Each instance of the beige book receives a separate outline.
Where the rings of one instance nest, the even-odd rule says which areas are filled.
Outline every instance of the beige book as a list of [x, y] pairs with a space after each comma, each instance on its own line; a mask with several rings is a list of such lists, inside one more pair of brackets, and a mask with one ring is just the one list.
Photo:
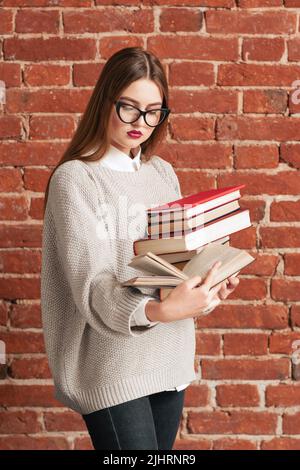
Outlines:
[[235, 274], [255, 260], [251, 255], [244, 250], [229, 246], [212, 242], [205, 247], [202, 251], [194, 256], [191, 260], [187, 262], [182, 270], [169, 263], [158, 256], [150, 252], [134, 257], [129, 264], [129, 266], [151, 273], [151, 275], [134, 277], [122, 283], [121, 286], [148, 286], [161, 288], [164, 287], [175, 287], [182, 282], [194, 276], [199, 275], [204, 279], [210, 269], [216, 261], [223, 261], [216, 274], [213, 287]]

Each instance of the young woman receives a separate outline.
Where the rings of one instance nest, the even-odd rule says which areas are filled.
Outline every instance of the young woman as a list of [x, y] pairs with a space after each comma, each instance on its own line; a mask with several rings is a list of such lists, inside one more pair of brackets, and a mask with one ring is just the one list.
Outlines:
[[[46, 188], [43, 237], [41, 289], [42, 316], [46, 349], [55, 387], [55, 397], [68, 407], [82, 414], [95, 449], [172, 449], [181, 418], [186, 387], [197, 378], [194, 370], [195, 340], [194, 318], [209, 312], [234, 290], [239, 281], [234, 277], [211, 289], [219, 264], [213, 266], [205, 279], [196, 276], [178, 285], [165, 300], [160, 301], [158, 288], [121, 287], [122, 282], [142, 272], [127, 266], [134, 254], [133, 242], [146, 236], [146, 209], [181, 197], [178, 178], [170, 163], [152, 153], [165, 134], [169, 111], [167, 82], [161, 62], [151, 53], [139, 47], [121, 49], [106, 61], [76, 132], [62, 158], [53, 172]], [[136, 138], [132, 131], [139, 132]]]

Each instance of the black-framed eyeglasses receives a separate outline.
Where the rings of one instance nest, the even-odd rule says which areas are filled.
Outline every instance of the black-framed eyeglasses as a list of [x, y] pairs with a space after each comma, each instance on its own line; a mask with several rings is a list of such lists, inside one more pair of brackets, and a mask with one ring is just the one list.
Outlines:
[[169, 114], [171, 110], [168, 108], [162, 108], [154, 109], [143, 111], [136, 107], [125, 102], [120, 100], [114, 101], [116, 109], [118, 115], [121, 121], [125, 123], [132, 123], [138, 120], [142, 114], [144, 120], [147, 125], [151, 127], [155, 127], [161, 124], [166, 118]]

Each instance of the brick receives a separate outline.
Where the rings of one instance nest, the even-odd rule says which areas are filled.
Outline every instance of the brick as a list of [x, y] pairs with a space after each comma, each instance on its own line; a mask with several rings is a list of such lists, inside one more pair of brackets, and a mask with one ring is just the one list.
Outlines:
[[284, 413], [283, 417], [282, 418], [282, 428], [283, 434], [300, 434], [300, 422], [299, 417], [300, 419], [300, 413], [294, 413], [292, 414], [288, 413]]
[[213, 118], [183, 117], [179, 116], [171, 119], [170, 124], [170, 134], [172, 139], [177, 140], [214, 140], [214, 125], [215, 121]]
[[280, 147], [280, 152], [282, 160], [290, 165], [290, 166], [295, 168], [300, 169], [300, 144], [294, 143], [296, 144], [290, 144], [282, 143]]
[[254, 306], [250, 303], [246, 305], [227, 305], [222, 302], [217, 311], [213, 311], [208, 315], [204, 317], [197, 317], [196, 323], [198, 328], [228, 328], [232, 329], [237, 328], [277, 329], [284, 329], [288, 327], [288, 310], [286, 306], [272, 304], [270, 305], [258, 304]]
[[285, 407], [298, 406], [300, 398], [300, 386], [297, 384], [279, 384], [277, 385], [268, 385], [265, 392], [266, 398], [266, 406]]
[[15, 138], [20, 138], [21, 136], [21, 120], [19, 117], [15, 116], [1, 116], [0, 119], [0, 138], [4, 138], [8, 139]]
[[[13, 165], [19, 167], [35, 165], [51, 165], [53, 166], [57, 164], [66, 146], [66, 143], [54, 142], [32, 142], [28, 141], [24, 142], [4, 142], [0, 142], [0, 165]], [[0, 170], [0, 183], [5, 179], [2, 176], [2, 171], [11, 172], [15, 173], [19, 175], [19, 179], [21, 182], [21, 174], [19, 168], [15, 169], [6, 169]]]
[[23, 331], [11, 331], [7, 332], [3, 331], [1, 333], [1, 340], [5, 342], [6, 346], [6, 350], [7, 354], [37, 353], [45, 353], [45, 348], [43, 334], [39, 332]]
[[218, 360], [204, 359], [201, 361], [202, 373], [202, 378], [208, 380], [238, 379], [241, 380], [283, 380], [289, 378], [289, 359], [285, 358], [279, 359], [262, 359], [258, 360], [252, 359], [222, 359]]
[[52, 37], [47, 39], [41, 38], [32, 38], [20, 39], [15, 37], [13, 38], [8, 38], [4, 40], [4, 56], [5, 60], [10, 60], [31, 61], [36, 62], [40, 61], [61, 60], [72, 60], [77, 61], [95, 59], [96, 53], [96, 43], [95, 39], [85, 38], [66, 38]]
[[284, 273], [285, 275], [294, 276], [300, 276], [300, 253], [286, 253], [283, 255], [284, 265]]
[[8, 371], [9, 376], [14, 379], [51, 379], [52, 375], [49, 368], [48, 361], [46, 357], [38, 357], [30, 356], [32, 357], [20, 358], [13, 358], [9, 366]]
[[26, 168], [24, 171], [24, 185], [25, 189], [32, 191], [43, 192], [45, 191], [47, 183], [52, 172], [53, 171], [51, 171], [47, 169]]
[[210, 390], [208, 386], [204, 384], [203, 385], [199, 385], [194, 383], [195, 384], [192, 384], [186, 389], [184, 405], [186, 407], [194, 407], [205, 406], [209, 405], [210, 398], [211, 394]]
[[59, 34], [59, 10], [49, 10], [21, 9], [16, 12], [15, 23], [15, 31], [18, 33], [40, 33]]
[[0, 222], [0, 248], [15, 247], [40, 247], [42, 242], [42, 225], [32, 224], [20, 224], [8, 225]]
[[299, 247], [300, 237], [300, 227], [285, 227], [280, 226], [276, 227], [260, 227], [261, 248], [273, 248], [286, 247], [288, 248]]
[[208, 33], [215, 33], [230, 34], [234, 33], [243, 34], [291, 34], [296, 32], [296, 27], [297, 15], [291, 12], [279, 11], [267, 11], [262, 14], [260, 12], [234, 11], [211, 11], [209, 10], [205, 12], [206, 24], [206, 29]]
[[300, 201], [280, 201], [271, 203], [270, 210], [270, 221], [300, 221]]
[[268, 145], [237, 145], [235, 148], [235, 168], [237, 169], [250, 168], [254, 169], [265, 168], [276, 168], [279, 163], [279, 156], [278, 147], [272, 143]]
[[41, 328], [42, 326], [41, 315], [41, 311], [40, 304], [34, 304], [28, 303], [30, 304], [13, 304], [10, 311], [10, 316], [11, 326], [18, 328]]
[[204, 439], [200, 438], [197, 437], [197, 440], [193, 439], [184, 438], [176, 441], [173, 447], [174, 450], [211, 450], [212, 448], [212, 444], [208, 439]]
[[223, 86], [286, 86], [290, 87], [293, 82], [299, 79], [300, 73], [300, 66], [296, 65], [274, 64], [275, 65], [249, 64], [221, 64], [218, 69], [218, 73], [217, 84]]
[[241, 8], [260, 8], [265, 7], [282, 6], [284, 0], [238, 0], [238, 6]]
[[144, 47], [144, 38], [132, 35], [117, 36], [109, 35], [111, 36], [106, 36], [100, 39], [99, 44], [99, 52], [102, 59], [107, 59], [116, 52], [123, 48], [128, 47]]
[[260, 253], [248, 252], [255, 257], [255, 261], [243, 269], [243, 274], [248, 274], [260, 276], [273, 276], [276, 272], [277, 267], [280, 260], [278, 255]]
[[76, 437], [74, 440], [74, 450], [94, 450], [90, 437], [86, 436], [87, 437], [81, 436], [80, 437]]
[[289, 8], [299, 7], [300, 5], [300, 0], [285, 0], [285, 7], [291, 7]]
[[237, 38], [223, 38], [211, 37], [205, 38], [188, 35], [172, 36], [164, 35], [164, 39], [162, 42], [160, 36], [153, 36], [148, 38], [148, 48], [162, 59], [166, 58], [185, 59], [224, 61], [232, 61], [238, 59], [238, 45]]
[[271, 116], [260, 118], [247, 116], [237, 117], [226, 116], [226, 117], [217, 119], [217, 140], [266, 140], [273, 141], [275, 135], [278, 142], [289, 140], [297, 140], [297, 129], [299, 129], [300, 119], [293, 117], [280, 116], [272, 117]]
[[19, 169], [1, 168], [0, 169], [0, 192], [18, 192], [22, 191], [22, 187], [23, 183], [22, 179], [22, 175]]
[[[160, 154], [165, 160], [171, 163], [174, 168], [204, 168], [202, 169], [214, 168], [218, 169], [223, 168], [227, 168], [232, 166], [232, 145], [227, 143], [211, 142], [213, 143], [204, 143], [200, 142], [199, 144], [187, 143], [181, 144], [171, 143], [162, 147]], [[188, 176], [192, 176], [190, 172]]]
[[205, 112], [214, 113], [233, 113], [237, 111], [238, 103], [238, 96], [236, 91], [220, 90], [216, 89], [210, 90], [188, 90], [175, 90], [170, 93], [170, 107], [174, 113], [189, 113], [195, 112], [195, 108], [199, 112], [207, 113]]
[[8, 273], [39, 273], [41, 269], [41, 252], [39, 251], [28, 250], [24, 251], [18, 250], [6, 250], [0, 251], [0, 265], [2, 268], [0, 271]]
[[2, 406], [8, 407], [15, 406], [21, 407], [25, 406], [29, 407], [62, 407], [63, 405], [59, 401], [54, 398], [54, 390], [53, 385], [17, 385], [0, 384], [0, 399]]
[[[0, 219], [3, 220], [26, 220], [28, 216], [28, 201], [26, 196], [19, 195], [21, 196], [0, 196], [0, 208], [1, 206]], [[0, 255], [1, 258], [1, 252]]]
[[296, 38], [295, 39], [291, 39], [287, 41], [288, 53], [288, 60], [291, 61], [299, 61], [300, 59], [300, 40]]
[[4, 10], [3, 8], [2, 12], [0, 9], [0, 34], [9, 34], [13, 33], [13, 11], [11, 10]]
[[213, 334], [207, 333], [196, 332], [196, 353], [202, 355], [220, 355], [221, 353], [221, 335], [217, 334]]
[[300, 326], [300, 305], [292, 305], [291, 308], [291, 326]]
[[56, 89], [54, 90], [42, 88], [36, 91], [25, 89], [14, 89], [8, 90], [7, 97], [7, 110], [11, 113], [20, 113], [24, 112], [29, 113], [38, 113], [42, 112], [47, 113], [78, 113], [83, 112], [91, 93], [90, 90], [62, 89]]
[[0, 446], [1, 450], [60, 450], [69, 450], [70, 448], [68, 442], [66, 438], [61, 436], [34, 436], [17, 435], [13, 436], [6, 436], [0, 437]]
[[[268, 174], [265, 172], [261, 173], [236, 171], [234, 174], [223, 174], [218, 177], [218, 187], [240, 184], [244, 184], [246, 185], [243, 189], [243, 195], [259, 195], [260, 197], [264, 194], [277, 195], [277, 194], [288, 195], [298, 195], [300, 180], [298, 173], [293, 171], [283, 171], [276, 174]], [[261, 227], [263, 231], [268, 229], [273, 230], [275, 228]]]
[[95, 86], [104, 66], [104, 63], [97, 63], [92, 62], [88, 63], [75, 63], [73, 66], [73, 84], [78, 87], [85, 86]]
[[[250, 226], [250, 227], [245, 229], [242, 231], [240, 231], [230, 234], [231, 246], [234, 246], [241, 249], [252, 249], [256, 248], [256, 230], [254, 226]], [[251, 219], [251, 214], [250, 216], [250, 221]], [[244, 274], [244, 269], [243, 272]]]
[[31, 65], [25, 65], [24, 70], [24, 83], [30, 86], [65, 86], [70, 84], [71, 76], [71, 70], [68, 65], [42, 64], [33, 64]]
[[219, 407], [254, 407], [259, 405], [259, 393], [257, 388], [255, 385], [241, 384], [227, 384], [223, 385], [216, 385], [216, 401]]
[[243, 439], [228, 439], [224, 438], [222, 439], [218, 439], [214, 440], [213, 450], [257, 450], [257, 444], [255, 441], [253, 442], [249, 440]]
[[[240, 281], [238, 286], [236, 288], [228, 297], [228, 299], [258, 300], [264, 300], [267, 296], [267, 285], [264, 279], [259, 279], [241, 278], [240, 276]], [[243, 273], [242, 269], [239, 273]]]
[[[20, 86], [21, 82], [21, 69], [20, 64], [5, 63], [3, 62], [1, 63], [0, 64], [0, 74], [1, 80], [5, 82], [7, 88], [8, 87], [16, 87]], [[1, 16], [1, 11], [0, 13], [0, 18]]]
[[42, 431], [42, 426], [39, 419], [39, 414], [35, 411], [24, 410], [14, 411], [4, 410], [6, 411], [0, 411], [0, 434], [13, 434], [36, 433]]
[[64, 32], [67, 34], [77, 34], [106, 32], [112, 32], [117, 31], [135, 33], [150, 33], [154, 31], [154, 22], [152, 9], [142, 9], [138, 8], [134, 9], [125, 8], [114, 5], [111, 7], [107, 5], [104, 9], [99, 10], [94, 8], [90, 9], [87, 9], [77, 12], [76, 9], [69, 11], [63, 11], [63, 16]]
[[67, 139], [71, 138], [75, 130], [76, 126], [74, 119], [70, 116], [33, 116], [29, 121], [29, 135], [30, 139], [44, 140], [49, 139]]
[[30, 201], [30, 203], [29, 216], [33, 219], [39, 219], [39, 220], [43, 219], [44, 215], [43, 211], [44, 203], [44, 197], [32, 197]]
[[211, 86], [215, 84], [215, 77], [213, 64], [209, 63], [197, 62], [186, 62], [183, 60], [180, 62], [171, 62], [169, 65], [169, 82], [170, 86], [196, 85], [199, 86]]
[[190, 32], [195, 31], [195, 32], [200, 30], [202, 26], [203, 20], [203, 13], [200, 11], [183, 8], [169, 8], [161, 11], [159, 19], [159, 23], [160, 31], [165, 32], [169, 32], [186, 31]]
[[[197, 6], [203, 7], [222, 8], [230, 8], [235, 6], [235, 0], [197, 0]], [[176, 5], [177, 3], [182, 4], [182, 2], [177, 0], [156, 0], [155, 4], [160, 5], [172, 5], [172, 4]], [[99, 4], [106, 3], [106, 0], [97, 0], [98, 5]], [[191, 2], [192, 4], [195, 2]], [[188, 3], [190, 2], [185, 2]]]
[[300, 301], [300, 281], [285, 279], [271, 279], [271, 298], [277, 301]]
[[223, 345], [224, 355], [250, 355], [254, 356], [259, 355], [266, 355], [268, 351], [268, 334], [238, 333], [225, 333], [224, 336], [224, 341]]
[[279, 438], [275, 438], [268, 441], [263, 440], [261, 444], [261, 450], [300, 450], [300, 439], [292, 438], [281, 438], [277, 437]]
[[57, 432], [68, 431], [86, 431], [86, 426], [84, 421], [81, 415], [70, 410], [66, 411], [58, 411], [56, 412], [52, 411], [44, 413], [44, 419], [45, 427], [48, 432], [59, 431]]
[[214, 181], [213, 176], [205, 172], [197, 173], [190, 171], [186, 171], [179, 174], [178, 173], [178, 177], [180, 177], [180, 182], [181, 190], [182, 194], [192, 194], [193, 192], [204, 191], [213, 187]]
[[295, 341], [300, 340], [300, 333], [295, 331], [296, 332], [273, 332], [270, 336], [269, 345], [269, 349], [271, 354], [285, 354], [291, 356], [294, 350], [293, 345]]
[[244, 38], [242, 48], [242, 57], [244, 61], [277, 61], [279, 62], [282, 57], [284, 53], [285, 48], [285, 44], [284, 39], [280, 38], [265, 38], [262, 37], [258, 38]]
[[[264, 201], [254, 200], [247, 200], [245, 199], [240, 201], [240, 205], [241, 209], [248, 209], [250, 213], [250, 216], [251, 222], [258, 222], [262, 220], [264, 218], [266, 205]], [[248, 265], [250, 266], [245, 267], [244, 273], [253, 272], [253, 265]], [[251, 271], [248, 270], [250, 269]]]
[[265, 412], [243, 411], [237, 411], [233, 410], [229, 412], [223, 411], [201, 412], [189, 411], [187, 422], [187, 428], [190, 433], [201, 434], [250, 434], [254, 435], [265, 434], [275, 434], [278, 417], [275, 413]]
[[15, 277], [13, 278], [5, 278], [1, 280], [0, 291], [0, 297], [7, 299], [38, 299], [40, 296], [40, 279], [36, 278], [29, 278]]
[[8, 318], [8, 306], [6, 302], [0, 301], [0, 325], [2, 326], [6, 326]]
[[260, 113], [283, 114], [287, 109], [288, 100], [287, 97], [287, 92], [284, 90], [250, 90], [244, 91], [244, 102], [243, 109], [244, 113]]

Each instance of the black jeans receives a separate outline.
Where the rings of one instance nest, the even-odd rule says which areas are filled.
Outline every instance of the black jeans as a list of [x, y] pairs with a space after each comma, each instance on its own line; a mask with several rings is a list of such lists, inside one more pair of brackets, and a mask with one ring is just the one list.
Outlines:
[[174, 443], [179, 426], [183, 408], [185, 392], [186, 388], [180, 391], [165, 391], [153, 394], [129, 401], [110, 407], [87, 414], [82, 415], [85, 422], [95, 450], [137, 450], [141, 449], [152, 450], [171, 450]]

